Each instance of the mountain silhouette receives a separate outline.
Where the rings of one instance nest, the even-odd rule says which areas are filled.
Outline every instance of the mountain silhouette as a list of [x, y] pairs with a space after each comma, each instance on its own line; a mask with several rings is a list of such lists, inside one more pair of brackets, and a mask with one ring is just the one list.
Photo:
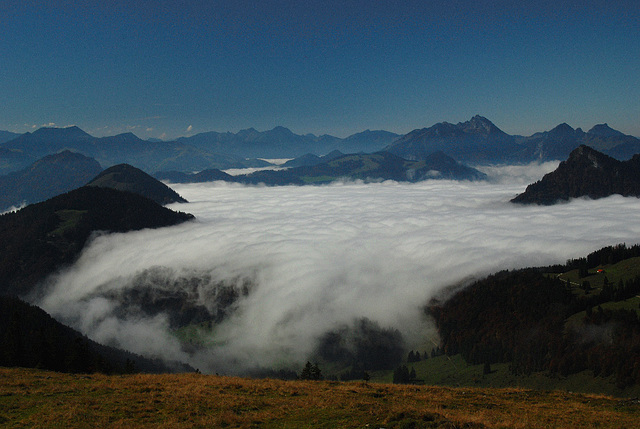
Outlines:
[[149, 228], [156, 228], [173, 225], [193, 219], [192, 215], [172, 211], [141, 195], [109, 188], [85, 186], [39, 203], [29, 205], [18, 211], [0, 216], [0, 243], [2, 243], [2, 258], [0, 258], [0, 294], [26, 296], [33, 292], [35, 287], [46, 277], [65, 265], [73, 263], [94, 231], [111, 232], [124, 232]]
[[95, 159], [87, 157], [81, 154], [68, 151], [64, 151], [53, 155], [48, 155], [37, 161], [26, 169], [0, 177], [0, 210], [4, 211], [10, 207], [39, 202], [82, 186], [102, 171], [102, 167]]
[[184, 203], [188, 202], [169, 187], [158, 180], [139, 169], [127, 164], [121, 164], [107, 168], [103, 171], [86, 185], [91, 186], [111, 188], [123, 191], [132, 192], [146, 197], [162, 205], [178, 202]]
[[572, 198], [587, 197], [594, 199], [605, 197], [615, 194], [640, 197], [640, 155], [635, 156], [629, 161], [619, 161], [582, 144], [570, 154], [569, 158], [561, 163], [555, 171], [547, 174], [539, 181], [528, 186], [524, 192], [511, 201], [515, 203], [547, 205]]
[[399, 138], [384, 149], [396, 155], [409, 160], [424, 160], [428, 156], [436, 152], [440, 151], [459, 161], [478, 164], [483, 163], [505, 162], [505, 154], [516, 152], [520, 148], [516, 143], [514, 137], [505, 133], [484, 117], [477, 115], [468, 121], [455, 124], [444, 122], [436, 124], [428, 128], [417, 129]]

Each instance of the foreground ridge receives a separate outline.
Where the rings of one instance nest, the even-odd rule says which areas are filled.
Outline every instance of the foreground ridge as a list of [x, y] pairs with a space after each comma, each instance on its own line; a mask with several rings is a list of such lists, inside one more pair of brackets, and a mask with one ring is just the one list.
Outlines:
[[167, 427], [197, 426], [218, 427], [296, 427], [302, 425], [310, 427], [460, 427], [470, 428], [501, 427], [632, 427], [637, 424], [640, 408], [637, 400], [622, 400], [600, 395], [586, 395], [551, 391], [547, 392], [514, 388], [500, 389], [457, 388], [344, 382], [312, 382], [208, 376], [198, 374], [110, 376], [100, 375], [70, 375], [33, 370], [0, 368], [0, 424], [11, 426], [52, 426], [64, 419], [66, 427], [80, 427], [90, 421], [97, 426], [117, 426], [136, 427], [161, 425]]

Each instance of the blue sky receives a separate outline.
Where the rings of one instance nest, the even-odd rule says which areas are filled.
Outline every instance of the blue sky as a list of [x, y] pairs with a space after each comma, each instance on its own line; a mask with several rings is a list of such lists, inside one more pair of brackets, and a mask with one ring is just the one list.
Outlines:
[[237, 131], [251, 126], [263, 131], [282, 124], [297, 133], [331, 134], [342, 137], [370, 128], [404, 133], [443, 121], [460, 122], [480, 113], [508, 133], [527, 135], [552, 128], [562, 122], [586, 129], [603, 122], [625, 133], [640, 136], [640, 4], [637, 0], [533, 1], [479, 0], [411, 1], [243, 1], [164, 0], [54, 1], [0, 0], [0, 129], [25, 133], [46, 124], [77, 125], [97, 137], [131, 131], [139, 136], [168, 138], [208, 131]]

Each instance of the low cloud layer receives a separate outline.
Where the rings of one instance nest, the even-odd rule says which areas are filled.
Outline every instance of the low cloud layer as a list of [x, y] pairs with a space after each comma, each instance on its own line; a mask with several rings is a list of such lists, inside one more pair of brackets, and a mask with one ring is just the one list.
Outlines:
[[534, 163], [519, 165], [478, 166], [476, 168], [487, 175], [490, 182], [494, 183], [515, 184], [526, 185], [541, 179], [546, 174], [555, 170], [559, 166], [559, 161], [548, 161], [543, 163]]
[[[254, 366], [279, 368], [303, 363], [324, 333], [353, 323], [357, 318], [368, 318], [384, 328], [398, 328], [409, 346], [428, 344], [434, 333], [420, 311], [427, 301], [448, 286], [503, 269], [565, 262], [569, 258], [582, 256], [607, 244], [640, 242], [640, 200], [615, 196], [597, 201], [581, 200], [549, 207], [511, 205], [508, 201], [526, 187], [517, 180], [508, 181], [509, 170], [494, 170], [500, 181], [480, 183], [433, 181], [411, 184], [388, 182], [374, 184], [346, 183], [315, 187], [251, 187], [222, 183], [174, 185], [174, 189], [191, 202], [174, 208], [195, 214], [198, 220], [175, 227], [97, 237], [74, 266], [51, 279], [49, 293], [39, 302], [47, 311], [75, 326], [97, 341], [124, 347], [137, 353], [183, 360], [208, 372], [238, 372]], [[143, 282], [148, 290], [179, 288], [195, 302], [205, 303], [223, 292], [238, 291], [227, 302], [226, 316], [207, 338], [203, 346], [186, 352], [171, 330], [171, 318], [161, 311], [145, 316], [136, 313], [135, 306], [125, 312], [115, 299]]]

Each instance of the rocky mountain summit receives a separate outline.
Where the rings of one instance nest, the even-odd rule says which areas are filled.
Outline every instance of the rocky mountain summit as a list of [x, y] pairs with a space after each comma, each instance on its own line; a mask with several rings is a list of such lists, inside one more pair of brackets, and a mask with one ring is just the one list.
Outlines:
[[555, 171], [547, 174], [539, 181], [529, 185], [525, 191], [511, 201], [515, 203], [548, 205], [556, 202], [573, 198], [586, 197], [594, 199], [606, 197], [615, 194], [640, 197], [640, 155], [636, 155], [629, 161], [619, 161], [587, 146], [582, 145], [570, 153], [569, 158], [561, 163]]

